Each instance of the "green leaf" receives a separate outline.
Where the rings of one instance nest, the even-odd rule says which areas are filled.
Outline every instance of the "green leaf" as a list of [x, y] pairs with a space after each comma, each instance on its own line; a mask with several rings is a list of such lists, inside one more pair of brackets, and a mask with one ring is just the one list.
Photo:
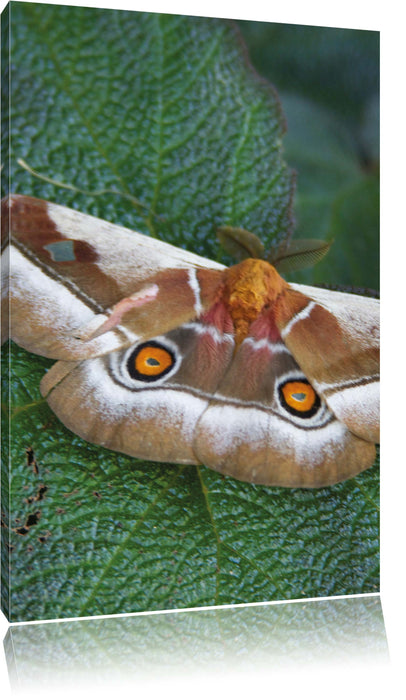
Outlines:
[[[378, 542], [378, 467], [374, 467], [358, 477], [331, 488], [312, 491], [268, 488], [241, 483], [201, 467], [145, 463], [86, 443], [66, 430], [39, 395], [39, 380], [52, 362], [29, 354], [14, 346], [2, 366], [10, 381], [10, 443], [4, 443], [3, 502], [10, 510], [10, 528], [3, 552], [6, 575], [3, 606], [12, 621], [286, 599], [376, 591], [379, 583]], [[282, 124], [280, 106], [273, 91], [246, 64], [240, 40], [230, 24], [215, 20], [21, 3], [11, 4], [11, 146], [12, 190], [56, 201], [216, 258], [216, 227], [224, 225], [243, 227], [259, 235], [266, 244], [285, 240], [290, 234], [291, 176], [281, 157]], [[45, 183], [17, 165], [18, 157], [45, 175], [87, 191], [113, 189], [127, 196], [108, 194], [93, 197]], [[27, 463], [26, 448], [33, 448], [39, 474]], [[15, 532], [40, 510], [25, 536]], [[8, 458], [12, 467], [8, 481]], [[7, 412], [3, 411], [6, 432]]]
[[[213, 257], [216, 253], [215, 227], [226, 224], [243, 226], [268, 240], [288, 233], [291, 226], [290, 214], [291, 180], [278, 146], [283, 132], [281, 109], [270, 87], [264, 86], [245, 64], [235, 32], [225, 22], [151, 14], [110, 12], [77, 8], [11, 4], [12, 90], [11, 156], [13, 165], [22, 157], [30, 167], [53, 179], [72, 184], [83, 190], [112, 189], [135, 198], [144, 205], [135, 209], [131, 201], [109, 194], [88, 201], [90, 197], [49, 186], [17, 167], [13, 172], [13, 189], [52, 199], [63, 199], [63, 203], [100, 216]], [[100, 36], [105, 38], [102, 51]]]

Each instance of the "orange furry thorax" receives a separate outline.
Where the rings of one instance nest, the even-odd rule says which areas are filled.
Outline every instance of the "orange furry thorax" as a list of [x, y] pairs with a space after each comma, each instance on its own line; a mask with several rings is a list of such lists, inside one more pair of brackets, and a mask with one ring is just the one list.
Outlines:
[[288, 286], [271, 264], [263, 260], [249, 258], [226, 270], [222, 298], [226, 305], [234, 324], [236, 343], [237, 347], [247, 335], [250, 326], [257, 318], [262, 311], [271, 307], [277, 298]]

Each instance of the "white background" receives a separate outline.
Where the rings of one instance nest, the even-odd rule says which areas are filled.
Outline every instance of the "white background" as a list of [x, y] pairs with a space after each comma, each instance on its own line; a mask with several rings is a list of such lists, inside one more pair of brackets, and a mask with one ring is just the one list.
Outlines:
[[[405, 524], [406, 462], [403, 437], [406, 432], [405, 416], [406, 376], [402, 366], [405, 359], [406, 275], [405, 241], [406, 233], [404, 209], [405, 191], [405, 114], [404, 3], [396, 0], [375, 3], [365, 0], [341, 0], [337, 3], [312, 0], [249, 1], [231, 0], [147, 0], [96, 2], [84, 1], [62, 3], [99, 7], [271, 21], [276, 22], [376, 30], [381, 32], [381, 158], [382, 186], [381, 193], [382, 291], [382, 381], [381, 504], [381, 593], [391, 664], [384, 668], [351, 668], [333, 672], [331, 668], [275, 674], [240, 674], [237, 681], [227, 673], [195, 682], [194, 678], [184, 677], [162, 687], [159, 680], [150, 688], [134, 687], [117, 689], [117, 699], [131, 696], [191, 698], [209, 697], [252, 698], [256, 696], [279, 698], [349, 698], [404, 697], [406, 687], [404, 667], [406, 663], [406, 617], [404, 595], [406, 568]], [[0, 681], [4, 699], [11, 697], [4, 654], [0, 648]], [[96, 689], [98, 700], [112, 697], [112, 687]], [[9, 624], [0, 613], [0, 638], [4, 638]], [[82, 698], [90, 692], [79, 686], [75, 695]], [[51, 697], [63, 698], [68, 695], [62, 688]]]

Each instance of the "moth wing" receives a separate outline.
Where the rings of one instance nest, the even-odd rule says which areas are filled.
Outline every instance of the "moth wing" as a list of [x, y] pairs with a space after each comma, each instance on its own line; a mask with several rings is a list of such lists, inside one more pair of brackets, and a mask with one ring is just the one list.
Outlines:
[[[291, 413], [282, 405], [279, 390], [282, 382], [304, 375], [283, 342], [274, 343], [247, 338], [236, 351], [233, 336], [204, 323], [192, 322], [146, 343], [76, 363], [58, 362], [43, 379], [41, 389], [52, 409], [67, 427], [88, 441], [143, 459], [205, 465], [241, 480], [270, 485], [297, 487], [324, 486], [352, 476], [373, 463], [375, 452], [374, 446], [355, 436], [333, 414], [323, 402], [312, 415], [303, 418]], [[167, 350], [173, 362], [161, 376], [140, 378], [137, 368], [144, 348]]]
[[[232, 358], [234, 343], [231, 335], [221, 334], [197, 322], [185, 325], [167, 334], [154, 338], [151, 343], [137, 344], [110, 354], [74, 363], [59, 361], [45, 375], [41, 384], [41, 391], [56, 414], [68, 428], [88, 441], [142, 459], [179, 463], [196, 464], [200, 461], [194, 451], [193, 438], [198, 420], [207, 407], [218, 384]], [[140, 375], [138, 362], [148, 362], [145, 352], [149, 348], [153, 354], [156, 350], [167, 352], [171, 363], [167, 367], [161, 357], [163, 376]]]
[[[10, 303], [11, 336], [18, 344], [33, 352], [58, 359], [73, 360], [100, 355], [126, 345], [151, 333], [164, 332], [196, 316], [210, 301], [212, 293], [219, 281], [223, 267], [217, 263], [141, 234], [65, 207], [22, 195], [12, 195], [2, 202], [2, 231], [9, 234], [11, 244], [4, 255], [10, 275], [9, 284], [4, 287], [4, 310]], [[144, 308], [139, 308], [139, 301], [143, 296], [149, 298]]]
[[375, 457], [375, 446], [356, 436], [336, 417], [323, 400], [319, 403], [316, 395], [309, 394], [310, 399], [309, 410], [296, 412], [283, 398], [283, 388], [292, 387], [291, 393], [302, 390], [311, 392], [303, 372], [284, 343], [247, 337], [235, 354], [213, 397], [197, 423], [193, 443], [194, 451], [199, 461], [213, 469], [241, 480], [269, 485], [292, 487], [319, 487], [333, 484], [350, 477], [371, 466]]
[[291, 290], [277, 309], [277, 322], [282, 338], [305, 374], [333, 412], [354, 434], [370, 442], [379, 443], [379, 301], [371, 298], [300, 285], [290, 285]]

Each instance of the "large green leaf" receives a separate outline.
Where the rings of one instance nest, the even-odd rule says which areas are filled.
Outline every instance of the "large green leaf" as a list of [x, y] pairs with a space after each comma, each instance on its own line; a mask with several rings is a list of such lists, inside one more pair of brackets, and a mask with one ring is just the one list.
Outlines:
[[[90, 445], [67, 431], [41, 399], [38, 387], [41, 376], [52, 363], [11, 346], [10, 377], [10, 444], [5, 441], [3, 504], [10, 507], [10, 579], [5, 581], [3, 605], [11, 620], [63, 617], [368, 592], [378, 588], [378, 467], [333, 488], [312, 491], [269, 488], [240, 483], [200, 467], [145, 463]], [[254, 231], [267, 243], [290, 234], [291, 177], [281, 157], [282, 118], [276, 94], [247, 66], [239, 37], [231, 25], [217, 20], [11, 3], [11, 189], [57, 201], [214, 257], [219, 256], [214, 229], [219, 225], [235, 225]], [[19, 157], [50, 178], [72, 183], [85, 190], [114, 189], [125, 195], [88, 196], [41, 181], [15, 165]], [[39, 474], [26, 462], [26, 448], [34, 449]]]

